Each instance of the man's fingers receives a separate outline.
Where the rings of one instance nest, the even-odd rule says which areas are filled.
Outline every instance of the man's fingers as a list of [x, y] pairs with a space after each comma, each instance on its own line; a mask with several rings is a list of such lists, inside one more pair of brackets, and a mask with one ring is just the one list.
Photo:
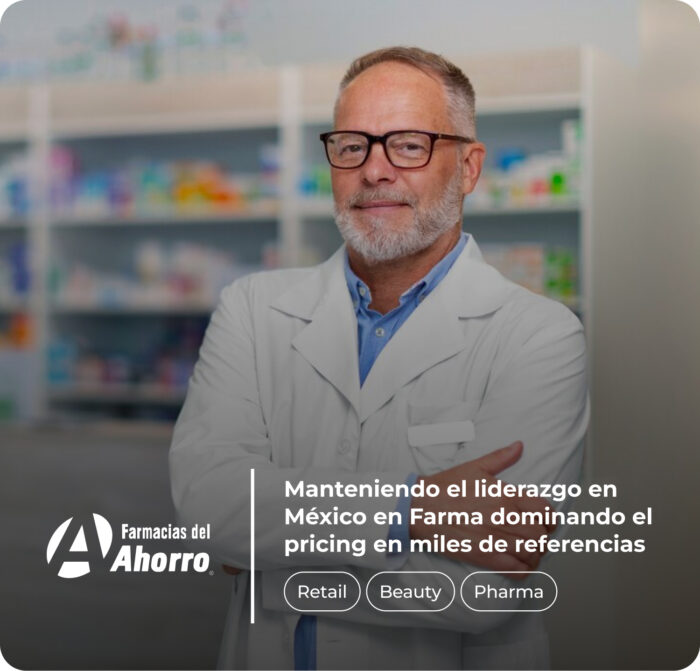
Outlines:
[[484, 568], [491, 571], [503, 572], [504, 571], [530, 571], [531, 569], [529, 565], [512, 554], [506, 553], [484, 553], [477, 550], [466, 557], [460, 559]]
[[[536, 513], [541, 513], [543, 521], [546, 519], [547, 508], [551, 511], [555, 510], [554, 506], [545, 498], [537, 497], [520, 497], [514, 501], [521, 510]], [[557, 525], [554, 521], [548, 523], [544, 523], [547, 532], [551, 533], [556, 529]]]
[[[526, 550], [523, 546], [522, 539], [501, 529], [488, 529], [463, 527], [454, 529], [450, 537], [457, 539], [470, 539], [472, 550], [466, 551], [446, 551], [446, 556], [480, 566], [493, 571], [530, 571], [536, 569], [542, 556], [538, 549], [532, 549]], [[483, 543], [490, 536], [491, 542], [484, 547]], [[494, 548], [486, 551], [486, 547]], [[498, 546], [498, 551], [493, 547]]]
[[522, 453], [523, 445], [521, 441], [516, 442], [487, 454], [475, 460], [471, 463], [477, 464], [485, 471], [491, 475], [495, 475], [504, 470], [518, 461]]
[[526, 549], [524, 542], [524, 538], [505, 529], [501, 528], [491, 530], [489, 535], [502, 546], [505, 541], [508, 550], [501, 550], [500, 554], [507, 554], [527, 565], [528, 570], [534, 570], [540, 562], [542, 555], [538, 547]]
[[452, 552], [447, 551], [446, 556], [456, 560], [473, 564], [487, 570], [500, 572], [507, 571], [528, 571], [532, 570], [530, 565], [520, 559], [515, 555], [508, 552], [483, 552], [478, 548], [478, 544], [475, 544], [474, 549], [467, 553], [458, 551]]

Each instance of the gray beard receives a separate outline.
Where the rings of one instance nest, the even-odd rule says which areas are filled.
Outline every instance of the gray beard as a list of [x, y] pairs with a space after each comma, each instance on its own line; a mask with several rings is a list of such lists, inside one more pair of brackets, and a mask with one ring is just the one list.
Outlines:
[[[453, 228], [462, 217], [463, 195], [461, 189], [462, 176], [461, 171], [457, 171], [446, 187], [442, 195], [438, 201], [420, 209], [416, 207], [417, 199], [410, 193], [406, 194], [388, 187], [382, 187], [361, 192], [350, 197], [341, 206], [335, 205], [335, 216], [336, 224], [347, 245], [363, 258], [366, 263], [373, 264], [394, 260], [420, 252], [430, 246], [443, 234]], [[386, 227], [382, 218], [378, 216], [364, 219], [364, 227], [356, 225], [354, 212], [351, 208], [358, 203], [367, 200], [395, 200], [409, 204], [413, 209], [413, 220], [410, 226], [402, 230], [392, 230]]]

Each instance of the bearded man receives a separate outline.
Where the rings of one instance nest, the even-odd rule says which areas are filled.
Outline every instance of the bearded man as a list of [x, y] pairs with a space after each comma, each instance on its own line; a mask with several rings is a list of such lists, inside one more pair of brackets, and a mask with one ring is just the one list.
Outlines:
[[[524, 497], [485, 500], [474, 492], [474, 480], [566, 484], [578, 479], [588, 414], [584, 340], [580, 321], [565, 307], [511, 283], [483, 261], [474, 237], [462, 231], [462, 205], [480, 176], [486, 148], [476, 140], [473, 88], [460, 69], [440, 56], [415, 48], [396, 47], [373, 52], [354, 60], [342, 81], [334, 112], [334, 130], [320, 135], [330, 164], [337, 225], [346, 243], [320, 267], [263, 272], [236, 281], [225, 290], [210, 323], [175, 431], [171, 451], [172, 494], [182, 523], [211, 524], [212, 534], [201, 546], [236, 573], [220, 659], [223, 668], [547, 668], [547, 639], [539, 612], [516, 612], [521, 601], [516, 597], [500, 612], [479, 612], [467, 607], [458, 593], [466, 577], [478, 569], [475, 581], [497, 589], [539, 567], [541, 552], [524, 549], [523, 539], [538, 539], [554, 530], [547, 525], [490, 526], [487, 512], [502, 505], [508, 511], [543, 511], [546, 501]], [[287, 580], [302, 570], [320, 585], [331, 570], [351, 573], [360, 587], [358, 602], [348, 608], [315, 607], [304, 613], [284, 593]], [[284, 510], [297, 505], [361, 513], [387, 523], [311, 529], [316, 540], [365, 539], [369, 550], [324, 552], [309, 543], [309, 527], [285, 525]], [[312, 484], [372, 485], [437, 485], [438, 496], [332, 497], [316, 501], [290, 501], [285, 482]], [[436, 594], [437, 571], [457, 588], [451, 600], [438, 610], [408, 608], [400, 596], [409, 587]], [[371, 579], [392, 570], [393, 595], [377, 609], [365, 591]], [[436, 537], [458, 542], [451, 549], [409, 552], [412, 541]], [[484, 524], [450, 523], [448, 512], [484, 513]], [[445, 523], [428, 525], [423, 514], [411, 520], [410, 507], [435, 513]], [[480, 541], [490, 535], [504, 540], [499, 551], [486, 551]], [[255, 527], [251, 526], [251, 470], [255, 470]], [[462, 496], [447, 496], [450, 485], [461, 483]], [[372, 551], [382, 541], [395, 541], [387, 552]]]

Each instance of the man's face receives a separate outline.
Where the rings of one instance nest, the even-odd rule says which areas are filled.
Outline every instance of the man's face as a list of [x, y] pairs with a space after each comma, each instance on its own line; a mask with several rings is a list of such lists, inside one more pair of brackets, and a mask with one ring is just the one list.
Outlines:
[[[430, 163], [422, 168], [404, 169], [391, 166], [380, 143], [373, 144], [365, 164], [355, 169], [331, 169], [337, 224], [347, 244], [369, 263], [393, 260], [425, 249], [461, 221], [463, 195], [473, 186], [465, 177], [465, 167], [462, 159], [464, 146], [459, 142], [436, 140]], [[415, 68], [402, 63], [389, 62], [373, 66], [354, 79], [343, 92], [337, 106], [335, 124], [336, 130], [358, 130], [380, 135], [393, 130], [411, 129], [437, 132], [456, 133], [448, 117], [444, 88], [438, 80]]]

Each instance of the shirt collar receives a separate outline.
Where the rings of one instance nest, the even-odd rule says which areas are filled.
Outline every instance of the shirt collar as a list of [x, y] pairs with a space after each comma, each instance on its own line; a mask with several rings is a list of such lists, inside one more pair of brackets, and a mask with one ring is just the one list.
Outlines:
[[[433, 290], [445, 276], [466, 245], [469, 235], [463, 231], [458, 242], [448, 254], [432, 267], [430, 271], [402, 294], [399, 299], [400, 307], [408, 300], [415, 297], [423, 298]], [[346, 282], [356, 312], [368, 307], [371, 302], [371, 293], [369, 288], [351, 269], [346, 247], [344, 254], [344, 270]]]

